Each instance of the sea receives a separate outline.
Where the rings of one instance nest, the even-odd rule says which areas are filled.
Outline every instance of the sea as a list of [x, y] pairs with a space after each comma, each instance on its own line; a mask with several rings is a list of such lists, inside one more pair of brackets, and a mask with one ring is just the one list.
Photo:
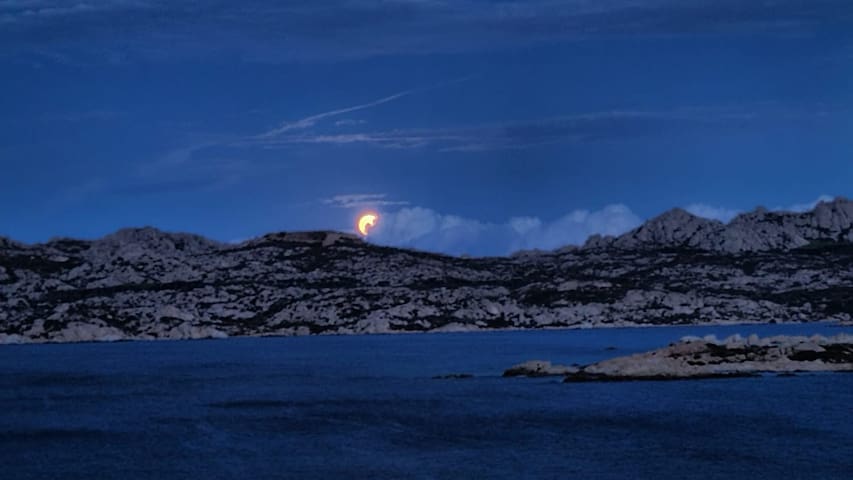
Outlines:
[[[565, 364], [583, 364], [664, 346], [687, 335], [853, 334], [853, 329], [825, 324], [763, 325], [473, 332], [467, 333], [245, 338], [214, 340], [25, 345], [0, 346], [0, 479], [736, 479], [853, 479], [853, 373], [823, 373], [706, 380], [596, 383], [562, 383], [560, 378], [501, 378], [504, 368], [537, 358]], [[433, 378], [452, 374], [469, 374], [471, 378]]]

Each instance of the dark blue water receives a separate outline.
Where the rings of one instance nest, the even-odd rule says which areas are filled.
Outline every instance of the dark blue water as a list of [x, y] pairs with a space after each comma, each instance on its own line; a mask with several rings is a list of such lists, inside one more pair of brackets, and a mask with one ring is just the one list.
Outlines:
[[[0, 348], [0, 478], [127, 479], [146, 478], [588, 478], [853, 478], [853, 373], [692, 381], [562, 384], [559, 379], [504, 379], [499, 376], [507, 366], [533, 358], [565, 363], [584, 363], [662, 346], [685, 335], [852, 333], [825, 325], [771, 325], [763, 326], [664, 328], [362, 336], [236, 339], [212, 341], [10, 346]], [[472, 379], [437, 380], [434, 375], [463, 372], [476, 375]]]

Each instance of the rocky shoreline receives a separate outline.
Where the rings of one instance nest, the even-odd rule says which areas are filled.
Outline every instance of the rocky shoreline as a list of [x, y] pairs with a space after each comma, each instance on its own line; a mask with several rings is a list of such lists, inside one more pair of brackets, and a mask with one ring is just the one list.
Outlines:
[[503, 372], [503, 377], [518, 377], [520, 376], [529, 377], [557, 376], [575, 374], [580, 370], [578, 366], [555, 365], [548, 361], [536, 360], [532, 360], [513, 366]]
[[719, 340], [712, 336], [704, 337], [687, 337], [666, 347], [643, 353], [610, 359], [580, 367], [553, 366], [549, 362], [531, 361], [512, 367], [504, 372], [504, 376], [544, 376], [549, 375], [564, 376], [564, 382], [660, 380], [681, 380], [754, 376], [766, 373], [791, 374], [802, 372], [853, 372], [853, 335], [840, 334], [832, 336], [777, 336], [762, 338], [752, 335], [745, 338], [738, 335]]

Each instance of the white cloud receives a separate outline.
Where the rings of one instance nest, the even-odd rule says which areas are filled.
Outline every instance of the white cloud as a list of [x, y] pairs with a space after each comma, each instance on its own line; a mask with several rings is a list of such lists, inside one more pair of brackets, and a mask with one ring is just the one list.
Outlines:
[[611, 235], [619, 235], [640, 225], [643, 221], [625, 205], [613, 204], [596, 211], [576, 210], [552, 222], [544, 224], [541, 228], [529, 232], [521, 238], [521, 248], [530, 249], [534, 248], [545, 249], [552, 249], [571, 244], [583, 244], [588, 237], [594, 234]]
[[364, 208], [369, 207], [374, 208], [382, 206], [403, 205], [408, 205], [408, 202], [391, 200], [387, 199], [387, 194], [382, 193], [378, 194], [372, 193], [366, 194], [361, 193], [357, 194], [346, 194], [338, 195], [328, 198], [322, 199], [323, 204], [329, 205], [341, 208]]
[[382, 244], [407, 247], [458, 254], [467, 253], [478, 255], [504, 255], [518, 250], [535, 248], [549, 250], [572, 244], [582, 244], [591, 234], [619, 235], [641, 224], [640, 218], [624, 205], [611, 205], [596, 211], [576, 210], [549, 223], [536, 217], [513, 217], [502, 223], [489, 223], [453, 215], [446, 215], [424, 207], [408, 207], [392, 212], [381, 213], [380, 223], [371, 231], [370, 240]]
[[325, 118], [332, 117], [355, 111], [361, 110], [381, 105], [406, 96], [419, 91], [420, 90], [406, 90], [368, 103], [334, 110], [321, 113], [291, 122], [286, 122], [277, 127], [258, 136], [258, 138], [270, 138], [275, 137], [292, 130], [304, 129], [312, 127]]
[[542, 224], [541, 219], [534, 217], [514, 217], [509, 220], [509, 225], [514, 231], [520, 235], [524, 235], [534, 230], [541, 228]]
[[51, 18], [57, 18], [68, 21], [68, 17], [122, 10], [129, 11], [140, 9], [150, 8], [147, 2], [136, 0], [104, 0], [93, 2], [77, 2], [49, 0], [0, 0], [0, 23], [16, 23], [24, 21]]
[[[412, 206], [390, 211], [379, 209], [380, 219], [376, 227], [371, 230], [369, 240], [381, 244], [454, 254], [491, 255], [504, 255], [520, 250], [534, 249], [551, 250], [565, 246], [582, 244], [593, 234], [618, 236], [638, 226], [644, 221], [623, 204], [612, 204], [598, 210], [574, 210], [556, 219], [548, 221], [534, 216], [511, 217], [504, 222], [486, 222], [454, 215], [444, 214], [428, 208]], [[696, 203], [684, 208], [695, 215], [727, 222], [743, 211], [741, 210]], [[327, 198], [326, 203], [344, 206], [369, 204], [378, 205], [382, 202], [396, 203], [386, 200], [386, 194], [350, 194]], [[831, 201], [833, 197], [822, 195], [814, 201], [772, 209], [786, 211], [808, 211], [821, 201]]]
[[[277, 131], [254, 137], [243, 145], [259, 145], [265, 148], [289, 148], [295, 145], [362, 145], [384, 148], [407, 149], [433, 147], [440, 152], [478, 152], [525, 149], [560, 143], [575, 143], [636, 136], [668, 131], [673, 128], [706, 128], [710, 125], [729, 125], [732, 120], [747, 120], [755, 117], [755, 113], [737, 109], [715, 109], [695, 107], [661, 111], [610, 110], [545, 118], [534, 120], [499, 123], [492, 123], [455, 127], [425, 128], [399, 128], [369, 131], [356, 129], [325, 131], [318, 129], [297, 132], [291, 131], [314, 125], [317, 116], [284, 125]], [[353, 125], [341, 119], [335, 125]]]
[[794, 204], [786, 207], [776, 207], [772, 209], [775, 211], [802, 212], [810, 211], [815, 208], [818, 203], [823, 202], [829, 202], [833, 200], [833, 197], [826, 195], [820, 195], [818, 198], [810, 202]]
[[[700, 203], [695, 203], [685, 207], [685, 210], [697, 216], [705, 218], [718, 220], [726, 223], [736, 216], [744, 212], [744, 210], [734, 209]], [[771, 211], [794, 212], [805, 212], [814, 209], [817, 204], [821, 202], [828, 202], [833, 200], [833, 197], [826, 195], [820, 195], [818, 198], [810, 202], [793, 204], [788, 206], [777, 206], [770, 209]]]
[[361, 125], [367, 123], [365, 120], [361, 119], [355, 120], [357, 119], [341, 119], [343, 120], [339, 120], [334, 123], [335, 126], [350, 126]]
[[439, 83], [426, 87], [422, 87], [403, 91], [363, 104], [333, 110], [313, 115], [294, 121], [283, 123], [278, 127], [256, 136], [255, 139], [269, 139], [278, 137], [285, 133], [295, 130], [307, 129], [313, 127], [322, 120], [352, 112], [371, 108], [382, 105], [413, 94], [426, 92], [458, 83], [466, 81], [472, 77], [468, 76]]
[[714, 206], [699, 203], [695, 203], [685, 207], [685, 210], [694, 215], [709, 219], [718, 220], [727, 223], [733, 218], [743, 212], [740, 210]]

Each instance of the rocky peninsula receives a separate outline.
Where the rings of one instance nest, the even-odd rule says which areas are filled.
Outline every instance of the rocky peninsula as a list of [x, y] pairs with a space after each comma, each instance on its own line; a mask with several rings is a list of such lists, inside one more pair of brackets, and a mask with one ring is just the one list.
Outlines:
[[777, 336], [762, 338], [752, 335], [746, 338], [736, 335], [720, 341], [712, 336], [702, 338], [687, 337], [666, 347], [648, 352], [606, 360], [578, 368], [552, 366], [549, 362], [533, 361], [511, 367], [503, 376], [530, 376], [565, 375], [565, 382], [646, 380], [674, 380], [750, 376], [766, 373], [790, 374], [800, 372], [853, 372], [853, 335], [839, 334], [831, 337], [818, 336]]

